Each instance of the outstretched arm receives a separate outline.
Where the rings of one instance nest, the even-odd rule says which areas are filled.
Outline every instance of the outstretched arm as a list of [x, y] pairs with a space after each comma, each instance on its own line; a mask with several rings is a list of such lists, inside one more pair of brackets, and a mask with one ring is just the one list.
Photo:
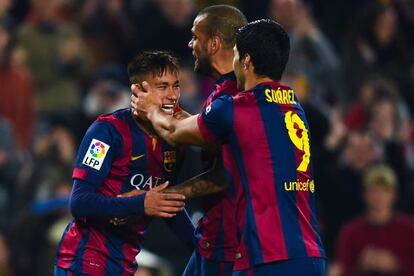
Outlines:
[[151, 121], [154, 128], [159, 135], [171, 145], [194, 145], [203, 146], [205, 143], [202, 137], [198, 127], [197, 120], [197, 116], [191, 116], [182, 120], [179, 120], [173, 117], [165, 115], [159, 108], [151, 108], [147, 115], [148, 119]]
[[132, 196], [128, 197], [110, 197], [102, 195], [96, 192], [96, 188], [88, 182], [75, 179], [70, 200], [70, 208], [71, 212], [74, 217], [123, 217], [133, 215], [145, 215], [169, 218], [173, 217], [183, 209], [185, 196], [178, 194], [164, 194], [160, 192], [167, 187], [165, 184], [158, 186], [156, 190], [152, 190], [145, 193], [138, 191]]
[[154, 128], [160, 137], [172, 145], [188, 145], [188, 144], [201, 146], [205, 144], [204, 140], [198, 127], [197, 120], [197, 116], [189, 116], [189, 114], [183, 112], [177, 116], [173, 117], [163, 112], [161, 108], [162, 104], [159, 97], [157, 97], [155, 93], [151, 92], [151, 88], [147, 82], [143, 82], [142, 86], [140, 86], [133, 84], [131, 88], [133, 92], [131, 99], [131, 104], [135, 115], [140, 114], [146, 116], [146, 118], [150, 120]]

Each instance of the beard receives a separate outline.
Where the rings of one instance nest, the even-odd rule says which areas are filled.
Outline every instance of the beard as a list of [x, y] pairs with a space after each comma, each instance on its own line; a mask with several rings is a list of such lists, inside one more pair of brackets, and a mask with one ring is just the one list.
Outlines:
[[194, 71], [199, 74], [203, 75], [208, 76], [210, 77], [213, 71], [212, 64], [211, 66], [211, 61], [210, 57], [205, 55], [201, 55], [200, 57], [196, 58], [194, 66]]

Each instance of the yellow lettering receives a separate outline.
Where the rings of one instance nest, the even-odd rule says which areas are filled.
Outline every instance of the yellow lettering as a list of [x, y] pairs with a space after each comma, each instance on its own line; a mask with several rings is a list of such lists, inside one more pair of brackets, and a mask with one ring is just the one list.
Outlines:
[[286, 191], [291, 191], [292, 190], [291, 183], [290, 181], [289, 183], [289, 187], [287, 182], [284, 182], [284, 186]]
[[282, 93], [279, 87], [276, 91], [277, 101], [274, 102], [278, 103], [282, 103]]
[[314, 184], [314, 180], [307, 179], [306, 181], [299, 181], [299, 179], [296, 181], [284, 182], [284, 189], [287, 191], [299, 191], [310, 192], [314, 193], [314, 188], [315, 190]]
[[272, 102], [271, 90], [269, 89], [265, 89], [265, 94], [267, 103], [268, 102]]
[[271, 90], [272, 92], [272, 98], [273, 102], [278, 103], [278, 99], [277, 99], [275, 91], [273, 89]]
[[289, 102], [287, 90], [283, 90], [283, 103], [285, 104], [289, 104]]
[[315, 189], [314, 185], [314, 181], [313, 179], [310, 183], [309, 191], [310, 190], [313, 194], [314, 192], [314, 187]]
[[291, 88], [290, 90], [288, 90], [290, 101], [291, 104], [296, 104], [294, 96], [294, 92]]
[[280, 104], [292, 104], [292, 105], [296, 104], [294, 93], [295, 92], [291, 89], [287, 90], [281, 90], [278, 86], [277, 90], [271, 89], [269, 88], [265, 89], [265, 95], [266, 101], [270, 103], [272, 102]]

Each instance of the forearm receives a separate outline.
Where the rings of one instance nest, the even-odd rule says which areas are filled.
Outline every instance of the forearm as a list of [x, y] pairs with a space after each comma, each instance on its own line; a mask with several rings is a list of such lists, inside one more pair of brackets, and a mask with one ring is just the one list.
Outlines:
[[163, 113], [160, 109], [156, 108], [154, 108], [149, 111], [147, 115], [148, 118], [151, 122], [154, 128], [158, 135], [168, 143], [172, 145], [176, 145], [173, 134], [176, 128], [176, 124], [178, 120], [175, 118], [167, 115]]
[[170, 193], [178, 193], [182, 194], [187, 198], [191, 198], [209, 195], [223, 191], [227, 188], [227, 182], [224, 173], [223, 169], [216, 167], [212, 169], [199, 175], [185, 181], [175, 186], [170, 187], [165, 190], [165, 192]]
[[108, 197], [96, 192], [86, 182], [75, 180], [70, 199], [70, 208], [71, 212], [74, 217], [114, 217], [119, 216], [140, 215], [144, 215], [144, 204], [145, 194], [132, 197], [119, 198], [117, 197]]
[[172, 116], [166, 114], [158, 108], [153, 108], [147, 112], [147, 117], [151, 122], [155, 130], [159, 136], [170, 144], [175, 146], [182, 145], [190, 145], [205, 146], [205, 142], [198, 127], [197, 116], [188, 116], [190, 117], [183, 116], [179, 119]]

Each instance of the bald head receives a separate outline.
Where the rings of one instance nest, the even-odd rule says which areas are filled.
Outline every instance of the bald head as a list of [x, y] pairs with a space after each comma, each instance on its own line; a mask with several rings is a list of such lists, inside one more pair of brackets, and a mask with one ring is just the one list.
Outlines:
[[223, 45], [225, 49], [231, 49], [234, 47], [236, 39], [236, 31], [247, 24], [247, 20], [243, 13], [238, 9], [232, 6], [228, 5], [215, 5], [202, 9], [196, 17], [205, 19], [204, 23], [202, 27], [204, 32], [209, 39], [214, 36], [218, 36], [222, 41]]

